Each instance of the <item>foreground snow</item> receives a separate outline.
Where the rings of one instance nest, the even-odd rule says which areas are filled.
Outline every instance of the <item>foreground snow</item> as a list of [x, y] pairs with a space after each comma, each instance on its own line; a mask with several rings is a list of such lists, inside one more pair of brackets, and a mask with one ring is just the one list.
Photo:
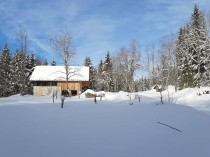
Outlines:
[[[138, 93], [141, 97], [141, 102], [132, 99], [133, 105], [129, 105], [128, 97], [128, 93], [121, 92], [117, 93], [107, 93], [103, 101], [98, 100], [96, 105], [92, 99], [86, 99], [81, 96], [81, 100], [77, 97], [65, 100], [64, 110], [60, 108], [60, 100], [56, 100], [53, 104], [50, 96], [41, 97], [27, 96], [22, 97], [18, 95], [7, 98], [0, 98], [0, 122], [1, 126], [0, 133], [0, 156], [5, 157], [56, 157], [60, 156], [87, 157], [135, 157], [144, 156], [187, 157], [185, 156], [196, 157], [200, 156], [205, 157], [210, 157], [210, 114], [205, 114], [209, 112], [210, 100], [210, 95], [205, 95], [197, 96], [198, 89], [187, 89], [173, 94], [173, 101], [180, 104], [168, 103], [161, 105], [159, 102], [159, 94], [153, 90], [145, 92]], [[161, 123], [167, 124], [173, 128], [160, 124]], [[169, 90], [171, 95], [174, 90]], [[163, 95], [167, 94], [166, 90]], [[180, 130], [180, 132], [172, 128]], [[132, 98], [135, 98], [133, 93]], [[202, 107], [197, 107], [201, 104]]]

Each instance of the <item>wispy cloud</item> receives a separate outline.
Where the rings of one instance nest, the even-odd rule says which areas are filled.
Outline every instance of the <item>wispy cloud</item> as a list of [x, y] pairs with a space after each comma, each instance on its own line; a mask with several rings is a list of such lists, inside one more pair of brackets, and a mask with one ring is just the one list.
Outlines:
[[[73, 36], [73, 44], [76, 48], [78, 54], [75, 58], [75, 64], [81, 64], [86, 56], [93, 58], [95, 64], [103, 57], [107, 51], [115, 52], [122, 46], [129, 44], [130, 40], [135, 39], [139, 41], [142, 47], [146, 47], [150, 44], [156, 43], [161, 37], [178, 30], [180, 26], [184, 25], [189, 19], [195, 3], [199, 5], [201, 9], [207, 10], [210, 5], [210, 0], [183, 0], [172, 1], [164, 0], [140, 0], [136, 1], [118, 0], [65, 0], [47, 0], [43, 1], [39, 0], [1, 0], [0, 7], [0, 20], [3, 24], [0, 28], [0, 33], [7, 37], [7, 41], [1, 41], [4, 42], [10, 42], [14, 44], [17, 37], [16, 32], [18, 25], [22, 25], [27, 29], [29, 40], [29, 47], [40, 55], [56, 57], [49, 44], [49, 38], [52, 33], [55, 33], [61, 30], [66, 30], [71, 32]], [[16, 45], [14, 49], [18, 48], [16, 43]]]

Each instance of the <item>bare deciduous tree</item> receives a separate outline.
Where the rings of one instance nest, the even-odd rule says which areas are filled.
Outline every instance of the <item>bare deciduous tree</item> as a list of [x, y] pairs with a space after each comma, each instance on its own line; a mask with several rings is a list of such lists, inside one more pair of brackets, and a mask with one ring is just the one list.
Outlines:
[[120, 90], [129, 91], [134, 91], [134, 75], [137, 69], [138, 70], [140, 67], [140, 51], [136, 41], [132, 41], [129, 48], [121, 48], [119, 52], [112, 58], [113, 65], [114, 81], [115, 89], [116, 91]]
[[71, 76], [72, 76], [72, 72], [70, 68], [69, 68], [71, 61], [73, 57], [76, 53], [72, 46], [72, 35], [68, 32], [62, 32], [53, 36], [51, 36], [50, 41], [52, 47], [56, 52], [61, 60], [65, 68], [66, 83], [66, 87], [68, 91], [70, 90], [68, 84], [68, 82]]
[[26, 28], [21, 25], [19, 25], [17, 31], [16, 30], [17, 36], [19, 38], [17, 38], [19, 46], [20, 51], [19, 56], [20, 58], [18, 60], [19, 63], [15, 63], [19, 65], [15, 67], [16, 71], [13, 75], [14, 75], [14, 80], [16, 80], [18, 84], [21, 95], [24, 95], [32, 92], [31, 89], [31, 85], [29, 81], [29, 77], [30, 77], [29, 71], [33, 70], [28, 67], [29, 62], [27, 54], [28, 47], [27, 44], [27, 32]]
[[172, 33], [171, 35], [166, 38], [165, 38], [161, 41], [160, 58], [161, 75], [162, 80], [161, 80], [163, 87], [167, 87], [169, 84], [173, 84], [176, 85], [177, 76], [176, 75], [176, 58], [175, 47], [176, 49], [175, 37]]
[[149, 82], [148, 83], [150, 89], [152, 85], [153, 86], [157, 84], [157, 72], [156, 68], [158, 67], [157, 64], [158, 64], [157, 55], [155, 50], [155, 46], [153, 44], [152, 46], [147, 48], [146, 51], [146, 58], [147, 60], [144, 66], [145, 69], [148, 73]]
[[18, 38], [18, 42], [20, 47], [20, 51], [26, 53], [27, 49], [27, 32], [25, 28], [21, 25], [19, 25], [17, 32]]

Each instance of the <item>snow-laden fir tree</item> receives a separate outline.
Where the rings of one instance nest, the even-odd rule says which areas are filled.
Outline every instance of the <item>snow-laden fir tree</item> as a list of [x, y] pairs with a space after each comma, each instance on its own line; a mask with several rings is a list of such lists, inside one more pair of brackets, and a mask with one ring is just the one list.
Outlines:
[[35, 60], [33, 52], [31, 55], [27, 55], [26, 60], [26, 65], [25, 70], [26, 76], [28, 79], [31, 75], [34, 69], [35, 65]]
[[208, 41], [208, 35], [207, 26], [204, 17], [203, 13], [200, 12], [198, 7], [199, 6], [195, 5], [193, 13], [191, 19], [191, 27], [190, 40], [191, 38], [190, 46], [190, 50], [189, 54], [192, 60], [193, 72], [194, 77], [193, 79], [194, 85], [200, 87], [204, 81], [204, 77], [207, 69], [208, 62], [206, 62], [207, 53], [207, 48], [206, 48]]
[[6, 44], [4, 48], [3, 48], [1, 53], [0, 56], [0, 97], [10, 96], [12, 94], [14, 87], [12, 81], [12, 74], [11, 59], [12, 61], [11, 56], [11, 54], [9, 49]]
[[204, 17], [203, 13], [200, 12], [198, 7], [196, 4], [193, 12], [190, 23], [180, 29], [177, 41], [176, 50], [176, 56], [178, 72], [178, 76], [179, 84], [180, 88], [191, 87], [198, 86], [199, 87], [206, 82], [206, 81], [209, 77], [209, 57], [209, 38], [208, 31]]
[[20, 54], [17, 49], [12, 59], [12, 79], [14, 86], [14, 94], [16, 94], [20, 93], [20, 84], [21, 68], [20, 58]]
[[188, 24], [186, 26], [180, 29], [179, 36], [177, 41], [176, 50], [176, 56], [178, 72], [178, 82], [179, 86], [182, 90], [182, 88], [192, 87], [194, 86], [193, 79], [194, 76], [193, 71], [193, 61], [191, 55], [191, 51], [192, 49], [190, 45], [191, 44], [191, 40], [190, 36], [191, 32], [191, 26], [192, 25]]
[[86, 88], [95, 90], [96, 88], [96, 71], [93, 65], [92, 64], [91, 58], [90, 57], [86, 57], [84, 61], [84, 66], [88, 66], [89, 68], [89, 76], [90, 84], [88, 87], [84, 87]]
[[104, 64], [103, 60], [100, 60], [100, 62], [97, 69], [96, 79], [97, 77], [96, 82], [96, 90], [99, 91], [103, 91], [104, 89], [105, 84], [105, 80], [102, 74], [103, 74], [103, 70]]
[[105, 91], [109, 91], [110, 92], [114, 90], [113, 74], [113, 71], [112, 64], [109, 52], [107, 52], [103, 66], [103, 69], [102, 76], [104, 80], [104, 89]]
[[105, 61], [101, 60], [98, 66], [96, 83], [96, 89], [99, 91], [103, 90], [104, 91], [114, 91], [113, 73], [113, 69], [111, 60], [109, 52], [108, 51], [105, 57]]
[[20, 51], [20, 57], [19, 62], [20, 68], [19, 83], [20, 94], [23, 95], [29, 94], [28, 93], [28, 85], [29, 81], [27, 72], [26, 68], [27, 62], [27, 57], [26, 53], [22, 51], [21, 53]]
[[33, 53], [31, 55], [27, 55], [23, 52], [19, 52], [17, 49], [11, 62], [12, 70], [12, 80], [14, 88], [13, 94], [18, 94], [20, 93], [21, 95], [32, 94], [32, 85], [30, 81], [30, 77], [33, 71], [35, 66], [36, 66], [36, 62], [37, 62]]
[[29, 80], [32, 73], [34, 69], [36, 60], [35, 62], [34, 54], [33, 54], [30, 56], [28, 55], [24, 52], [23, 51], [21, 52], [16, 51], [12, 60], [12, 65], [13, 69], [12, 76], [12, 82], [13, 80], [15, 94], [20, 93], [21, 95], [32, 94], [32, 85], [31, 85]]
[[30, 54], [32, 55], [27, 55], [26, 59], [25, 68], [25, 75], [27, 83], [26, 92], [27, 94], [31, 94], [33, 93], [33, 89], [30, 81], [30, 77], [32, 74], [34, 70], [35, 64], [35, 62], [34, 53]]

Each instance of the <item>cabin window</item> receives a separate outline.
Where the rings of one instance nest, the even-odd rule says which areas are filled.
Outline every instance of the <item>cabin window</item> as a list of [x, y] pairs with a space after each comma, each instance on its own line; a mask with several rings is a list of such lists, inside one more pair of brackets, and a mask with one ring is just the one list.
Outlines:
[[37, 86], [57, 86], [57, 82], [53, 81], [39, 81], [34, 84]]

